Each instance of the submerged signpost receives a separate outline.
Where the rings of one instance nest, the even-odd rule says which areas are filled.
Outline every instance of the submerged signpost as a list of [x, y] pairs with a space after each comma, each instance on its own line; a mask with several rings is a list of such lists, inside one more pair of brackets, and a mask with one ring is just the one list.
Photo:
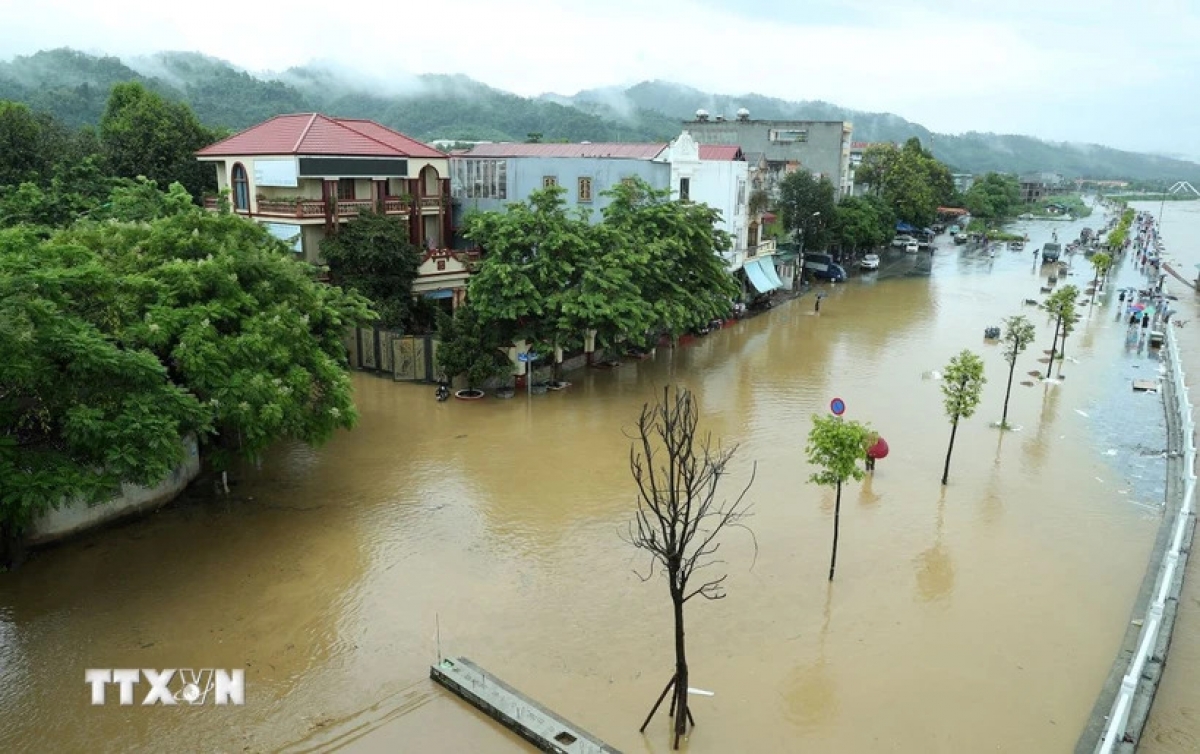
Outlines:
[[527, 395], [532, 396], [532, 389], [533, 365], [539, 357], [531, 351], [525, 351], [517, 354], [517, 361], [526, 364], [526, 371]]

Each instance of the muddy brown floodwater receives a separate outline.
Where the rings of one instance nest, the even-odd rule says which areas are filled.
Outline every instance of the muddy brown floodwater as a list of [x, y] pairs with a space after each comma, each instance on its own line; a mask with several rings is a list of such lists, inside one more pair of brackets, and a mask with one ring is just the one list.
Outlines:
[[[627, 753], [668, 751], [667, 719], [661, 714], [644, 738], [636, 729], [671, 672], [670, 612], [665, 583], [637, 578], [648, 563], [619, 538], [634, 506], [625, 435], [643, 402], [665, 383], [678, 382], [696, 391], [709, 429], [739, 447], [731, 488], [757, 464], [752, 525], [758, 541], [731, 531], [721, 551], [729, 571], [727, 600], [688, 603], [692, 684], [716, 695], [696, 698], [689, 752], [774, 751], [903, 752], [1066, 751], [1072, 748], [1114, 658], [1159, 522], [1153, 452], [1139, 455], [1125, 428], [1163, 424], [1158, 397], [1132, 394], [1123, 368], [1156, 369], [1150, 355], [1127, 350], [1114, 296], [1104, 294], [1070, 341], [1063, 385], [1014, 386], [1010, 419], [1023, 428], [1003, 435], [988, 425], [1000, 416], [1006, 370], [998, 346], [982, 341], [983, 328], [1019, 311], [1034, 316], [1040, 336], [1018, 364], [1018, 382], [1050, 345], [1049, 323], [1021, 300], [1036, 296], [1045, 274], [1026, 251], [985, 255], [943, 240], [934, 255], [887, 254], [883, 270], [832, 289], [816, 316], [809, 296], [647, 361], [571, 376], [571, 389], [528, 399], [435, 403], [432, 388], [355, 375], [361, 425], [319, 449], [280, 446], [257, 469], [243, 468], [228, 499], [200, 491], [153, 516], [41, 553], [18, 572], [0, 577], [0, 747], [7, 751], [289, 751], [520, 752], [524, 745], [426, 680], [439, 650], [469, 658]], [[811, 415], [824, 413], [835, 395], [847, 402], [847, 417], [872, 422], [892, 447], [871, 479], [845, 487], [837, 580], [827, 583], [833, 495], [808, 484], [803, 447]], [[245, 707], [90, 707], [84, 670], [114, 668], [245, 667]], [[948, 488], [938, 484], [949, 433], [937, 381], [922, 378], [965, 347], [985, 355], [989, 381], [980, 413], [960, 426]], [[1067, 241], [1092, 220], [1027, 224], [1034, 247], [1056, 230]], [[1090, 278], [1078, 258], [1073, 283]]]

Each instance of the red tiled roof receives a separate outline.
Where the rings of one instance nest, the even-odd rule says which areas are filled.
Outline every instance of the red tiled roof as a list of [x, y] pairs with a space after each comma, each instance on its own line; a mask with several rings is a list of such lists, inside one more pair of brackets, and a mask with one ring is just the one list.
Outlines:
[[476, 145], [462, 156], [473, 158], [538, 157], [566, 158], [602, 157], [649, 160], [655, 158], [668, 146], [664, 143], [653, 144], [637, 143], [581, 143], [565, 144], [498, 143]]
[[277, 116], [198, 151], [197, 157], [210, 157], [295, 154], [302, 155], [374, 156], [393, 157], [445, 157], [443, 153], [372, 121], [333, 119], [315, 112]]
[[336, 122], [355, 130], [369, 137], [405, 152], [409, 157], [445, 158], [446, 154], [430, 146], [370, 120], [337, 118]]
[[703, 144], [699, 146], [699, 156], [701, 160], [711, 160], [734, 161], [744, 159], [743, 154], [740, 147], [736, 145], [709, 145]]

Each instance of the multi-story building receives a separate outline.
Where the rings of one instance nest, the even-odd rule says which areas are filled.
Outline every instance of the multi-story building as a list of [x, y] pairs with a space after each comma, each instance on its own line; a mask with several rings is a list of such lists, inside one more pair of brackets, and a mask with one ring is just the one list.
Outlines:
[[751, 120], [748, 110], [740, 109], [733, 121], [721, 115], [711, 116], [704, 110], [697, 111], [696, 120], [684, 122], [684, 128], [701, 144], [737, 145], [747, 154], [762, 153], [768, 166], [766, 189], [774, 191], [782, 177], [791, 172], [805, 170], [817, 177], [827, 178], [834, 184], [838, 198], [852, 194], [853, 178], [851, 167], [852, 124], [844, 121], [799, 121]]
[[759, 245], [759, 218], [750, 217], [751, 167], [737, 145], [701, 145], [686, 131], [670, 143], [590, 143], [562, 144], [497, 143], [481, 144], [451, 155], [451, 190], [462, 211], [502, 210], [508, 203], [527, 200], [532, 192], [551, 186], [563, 187], [568, 206], [590, 210], [591, 221], [598, 222], [610, 200], [606, 192], [623, 181], [637, 176], [656, 189], [669, 189], [675, 198], [704, 203], [719, 211], [722, 219], [716, 226], [732, 235], [732, 247], [724, 256], [732, 271], [740, 269], [750, 260], [765, 255], [774, 245]]
[[[461, 300], [469, 274], [470, 258], [451, 252], [452, 216], [448, 155], [370, 120], [332, 118], [316, 113], [280, 115], [196, 152], [199, 160], [216, 165], [219, 190], [227, 193], [233, 212], [264, 225], [274, 235], [288, 242], [300, 258], [313, 263], [321, 263], [320, 242], [344, 223], [353, 221], [360, 211], [374, 210], [405, 221], [412, 242], [426, 251], [413, 292], [435, 298]], [[210, 196], [205, 205], [215, 210], [219, 200]]]

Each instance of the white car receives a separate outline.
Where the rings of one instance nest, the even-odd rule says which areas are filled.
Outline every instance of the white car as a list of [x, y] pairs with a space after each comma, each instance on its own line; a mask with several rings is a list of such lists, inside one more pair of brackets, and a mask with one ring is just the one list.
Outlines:
[[896, 237], [892, 240], [891, 245], [896, 248], [902, 248], [911, 243], [915, 243], [915, 239], [907, 235], [901, 235]]
[[904, 249], [905, 253], [911, 254], [915, 254], [919, 252], [919, 244], [915, 241], [911, 241], [906, 245]]
[[865, 270], [877, 270], [880, 265], [880, 258], [877, 254], [871, 253], [865, 255], [859, 262], [860, 269]]

